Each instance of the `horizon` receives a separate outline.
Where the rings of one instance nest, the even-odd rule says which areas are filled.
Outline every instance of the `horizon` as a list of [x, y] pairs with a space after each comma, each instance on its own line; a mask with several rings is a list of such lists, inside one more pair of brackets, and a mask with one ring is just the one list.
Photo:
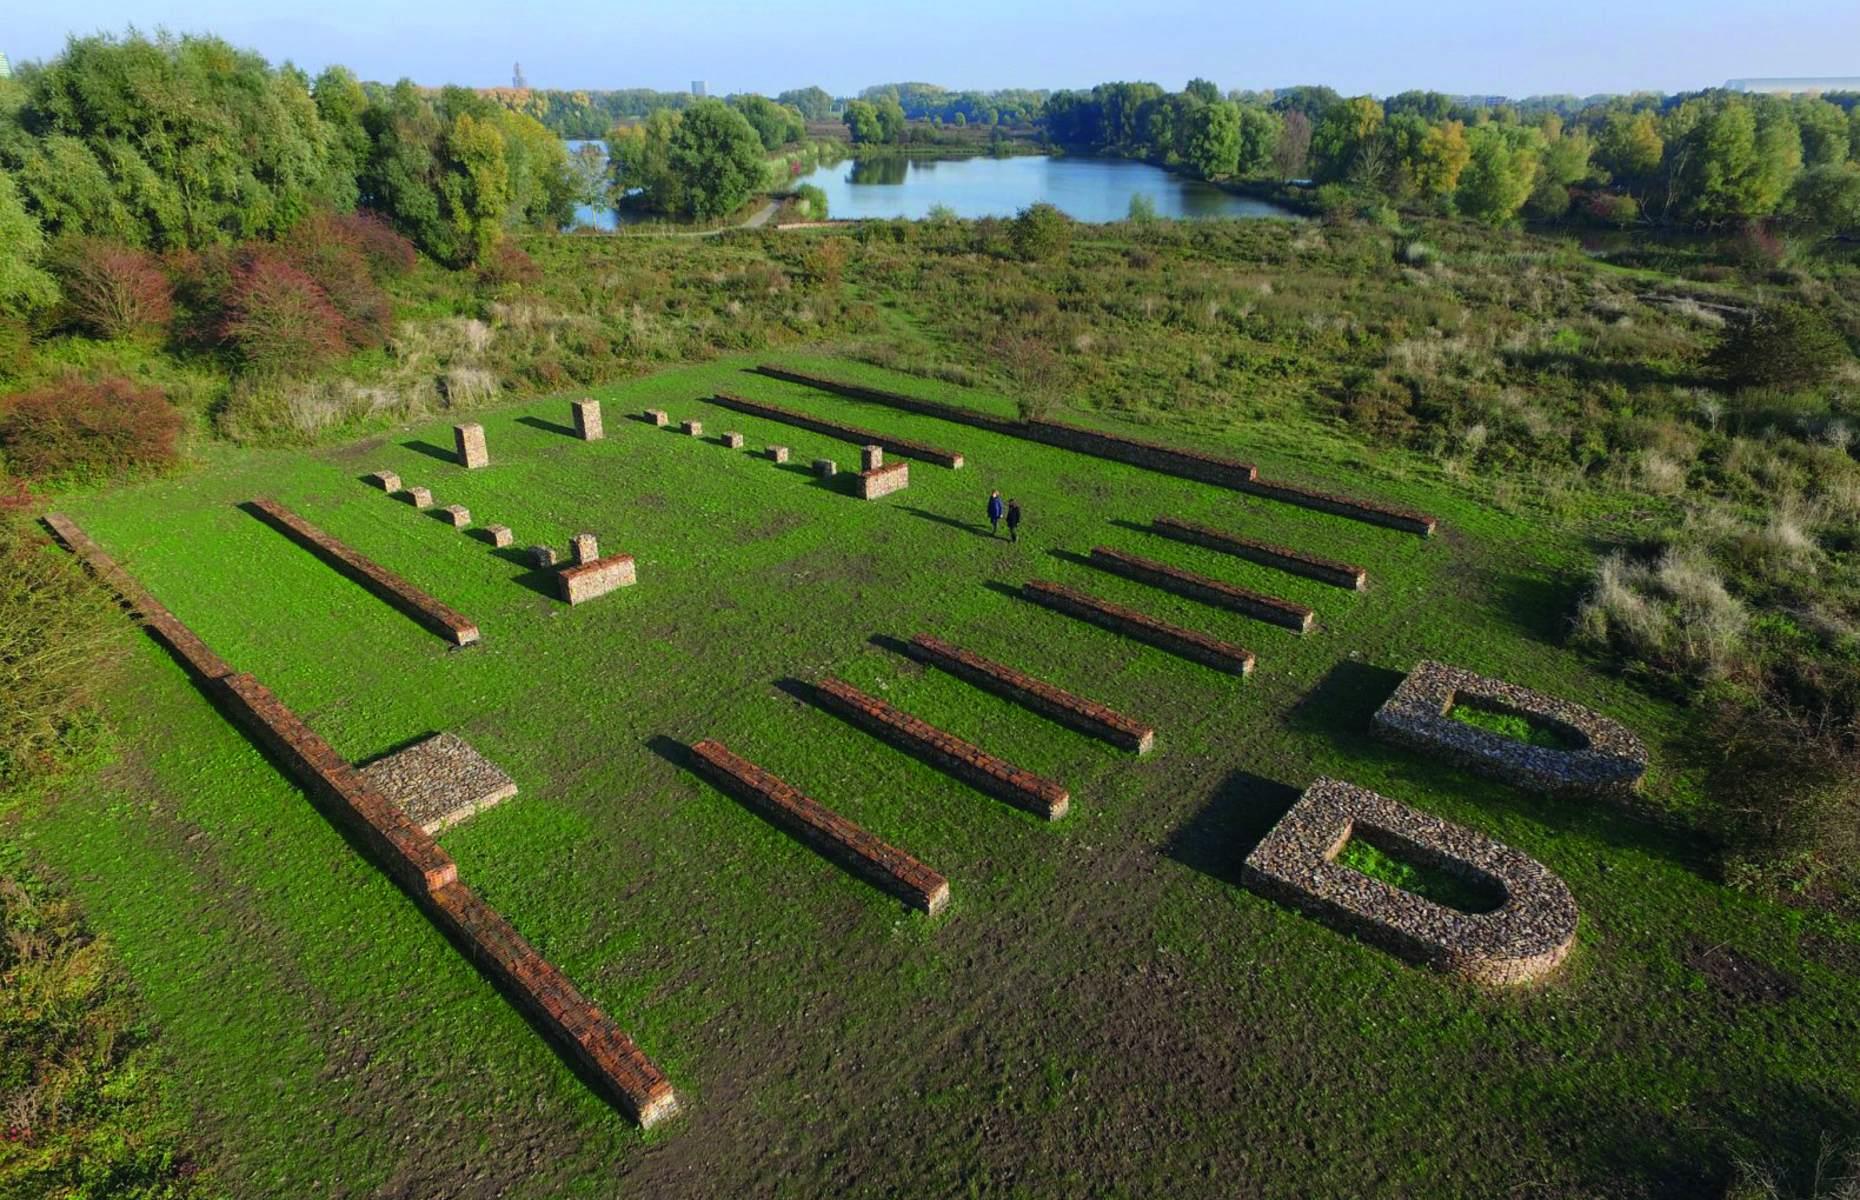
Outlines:
[[[1174, 89], [1199, 76], [1227, 90], [1274, 90], [1307, 83], [1382, 97], [1417, 88], [1461, 96], [1531, 96], [1686, 92], [1719, 87], [1732, 79], [1860, 76], [1860, 61], [1840, 48], [1860, 44], [1860, 8], [1815, 0], [1781, 23], [1748, 0], [1723, 0], [1697, 5], [1658, 0], [1624, 15], [1587, 0], [1553, 14], [1492, 12], [1464, 0], [1419, 15], [1341, 0], [1271, 0], [1259, 11], [1239, 18], [1206, 0], [1172, 0], [1136, 15], [1105, 0], [1086, 0], [1061, 12], [1050, 2], [1004, 6], [953, 0], [935, 23], [888, 11], [837, 14], [825, 28], [806, 25], [805, 14], [766, 11], [734, 0], [697, 0], [674, 11], [612, 12], [582, 2], [558, 11], [567, 19], [540, 36], [534, 21], [481, 2], [386, 13], [353, 0], [329, 0], [315, 21], [250, 15], [228, 0], [131, 4], [107, 0], [81, 28], [54, 14], [23, 13], [0, 30], [0, 48], [15, 65], [54, 58], [72, 36], [139, 31], [208, 34], [313, 73], [339, 63], [363, 78], [389, 83], [404, 77], [426, 86], [507, 87], [519, 61], [531, 88], [566, 91], [641, 88], [680, 93], [701, 79], [711, 94], [763, 93], [817, 85], [840, 98], [875, 84], [925, 80], [953, 90], [1082, 89], [1113, 80], [1145, 80]], [[1664, 45], [1679, 25], [1687, 29], [1686, 54], [1654, 57], [1635, 48]], [[1066, 78], [1047, 78], [1047, 64], [1064, 61]], [[900, 39], [908, 39], [909, 54], [891, 53]]]

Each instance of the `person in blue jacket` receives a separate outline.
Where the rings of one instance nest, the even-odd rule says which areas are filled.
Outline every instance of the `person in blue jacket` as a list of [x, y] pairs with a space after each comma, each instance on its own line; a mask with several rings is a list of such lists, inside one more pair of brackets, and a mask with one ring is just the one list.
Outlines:
[[991, 492], [987, 505], [987, 514], [991, 523], [992, 535], [999, 537], [999, 526], [1005, 511], [1000, 491], [996, 490]]

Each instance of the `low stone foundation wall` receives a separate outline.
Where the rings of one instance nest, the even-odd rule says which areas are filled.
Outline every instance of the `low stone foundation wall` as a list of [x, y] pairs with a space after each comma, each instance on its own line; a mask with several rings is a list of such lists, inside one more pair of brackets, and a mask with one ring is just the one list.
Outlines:
[[558, 967], [538, 953], [501, 914], [487, 905], [466, 885], [455, 883], [430, 893], [426, 906], [433, 918], [475, 964], [500, 984], [604, 1089], [629, 1117], [645, 1129], [677, 1114], [679, 1102], [666, 1076], [604, 1011], [586, 999]]
[[948, 880], [907, 853], [889, 845], [754, 764], [731, 753], [721, 743], [707, 739], [691, 747], [698, 770], [722, 790], [753, 808], [768, 820], [868, 882], [934, 917], [946, 906], [949, 896]]
[[[1561, 796], [1628, 796], [1637, 790], [1647, 767], [1648, 754], [1642, 741], [1619, 723], [1580, 705], [1430, 660], [1417, 665], [1373, 718], [1373, 730], [1386, 740], [1451, 761], [1457, 765], [1525, 789]], [[1456, 720], [1449, 713], [1459, 699], [1543, 722], [1561, 730], [1582, 745], [1574, 749], [1537, 746]]]
[[857, 494], [861, 499], [872, 500], [905, 489], [909, 485], [908, 463], [898, 462], [861, 472], [857, 477]]
[[918, 459], [949, 468], [961, 468], [964, 461], [962, 454], [921, 443], [817, 418], [793, 410], [727, 393], [718, 393], [713, 398], [713, 402], [730, 409], [846, 440], [860, 446], [871, 444], [878, 445], [885, 451], [902, 457]]
[[1014, 669], [949, 644], [927, 634], [917, 634], [909, 644], [913, 656], [1067, 726], [1138, 754], [1147, 753], [1154, 745], [1154, 728], [1148, 725]]
[[817, 694], [827, 706], [860, 726], [985, 793], [1050, 821], [1064, 816], [1069, 807], [1069, 793], [1062, 784], [1017, 767], [831, 676], [817, 684]]
[[266, 521], [333, 566], [427, 628], [462, 646], [477, 641], [480, 633], [476, 624], [395, 574], [353, 550], [271, 499], [254, 499], [249, 505]]
[[[1314, 915], [1332, 925], [1409, 960], [1482, 984], [1500, 986], [1524, 983], [1544, 976], [1563, 961], [1575, 939], [1578, 909], [1566, 885], [1543, 864], [1476, 831], [1440, 819], [1360, 787], [1332, 779], [1318, 779], [1244, 861], [1242, 883], [1258, 893]], [[1463, 913], [1333, 862], [1352, 836], [1364, 836], [1416, 862], [1448, 871], [1503, 892], [1503, 904], [1491, 913]]]
[[1263, 565], [1351, 590], [1363, 590], [1367, 584], [1367, 570], [1362, 567], [1312, 555], [1290, 548], [1247, 538], [1165, 516], [1157, 516], [1151, 524], [1152, 531], [1167, 537], [1217, 550]]
[[1145, 558], [1098, 545], [1091, 550], [1091, 563], [1120, 575], [1214, 605], [1242, 613], [1255, 619], [1303, 633], [1311, 629], [1316, 614], [1310, 608]]
[[1022, 593], [1026, 598], [1168, 651], [1229, 673], [1246, 675], [1254, 668], [1255, 656], [1251, 651], [1202, 633], [1177, 626], [1146, 614], [1101, 600], [1054, 582], [1037, 580], [1023, 583]]
[[556, 577], [559, 597], [572, 606], [636, 583], [635, 561], [631, 555], [621, 554], [561, 568]]
[[1437, 525], [1430, 515], [1402, 508], [1259, 478], [1255, 466], [1235, 460], [1050, 421], [1024, 421], [993, 416], [974, 410], [765, 364], [753, 368], [758, 374], [826, 392], [938, 418], [1222, 486], [1337, 515], [1429, 536]]

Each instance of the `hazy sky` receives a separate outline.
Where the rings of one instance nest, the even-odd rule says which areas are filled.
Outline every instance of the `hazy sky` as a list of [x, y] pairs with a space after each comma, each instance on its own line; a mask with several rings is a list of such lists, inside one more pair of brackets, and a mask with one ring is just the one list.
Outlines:
[[521, 61], [532, 87], [683, 87], [704, 78], [713, 93], [778, 90], [815, 83], [843, 95], [868, 84], [911, 79], [957, 87], [1077, 87], [1114, 79], [1151, 79], [1174, 89], [1199, 74], [1228, 89], [1325, 82], [1347, 93], [1389, 94], [1412, 86], [1483, 95], [1693, 89], [1744, 76], [1860, 75], [1860, 0], [1576, 0], [1515, 4], [1484, 0], [1251, 0], [945, 0], [908, 4], [871, 0], [813, 5], [754, 0], [560, 0], [534, 7], [505, 0], [318, 0], [282, 5], [272, 0], [89, 0], [69, 6], [16, 0], [0, 20], [0, 49], [16, 62], [55, 54], [68, 34], [124, 29], [206, 31], [312, 70], [340, 61], [365, 78], [483, 86], [509, 83], [512, 61]]

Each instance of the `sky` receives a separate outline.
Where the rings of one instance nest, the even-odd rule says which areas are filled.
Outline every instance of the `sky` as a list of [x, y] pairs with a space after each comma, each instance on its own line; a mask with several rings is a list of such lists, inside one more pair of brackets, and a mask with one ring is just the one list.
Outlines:
[[1349, 95], [1429, 88], [1456, 94], [1509, 95], [1692, 90], [1739, 77], [1860, 75], [1860, 0], [1560, 0], [1518, 4], [1479, 0], [1415, 0], [1407, 4], [1341, 0], [942, 0], [929, 4], [876, 0], [828, 5], [757, 0], [561, 0], [534, 7], [502, 0], [326, 0], [286, 5], [270, 0], [91, 0], [72, 6], [15, 0], [0, 17], [0, 49], [16, 62], [55, 56], [68, 35], [126, 29], [208, 32], [313, 72], [339, 62], [366, 79], [505, 86], [519, 60], [531, 87], [684, 89], [701, 78], [713, 94], [819, 85], [840, 96], [877, 83], [919, 79], [953, 88], [1084, 87], [1107, 80], [1151, 80], [1173, 89], [1200, 75], [1228, 90], [1323, 82]]

